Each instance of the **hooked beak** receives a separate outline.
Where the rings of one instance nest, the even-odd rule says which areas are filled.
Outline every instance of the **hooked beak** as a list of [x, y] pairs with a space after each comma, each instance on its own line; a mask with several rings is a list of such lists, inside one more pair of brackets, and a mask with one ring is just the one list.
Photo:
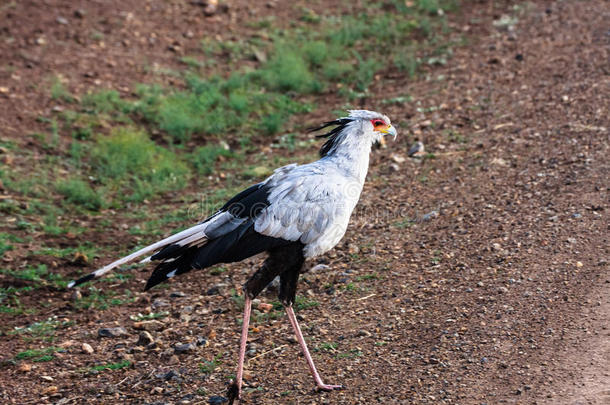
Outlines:
[[395, 140], [397, 136], [397, 132], [395, 128], [391, 125], [388, 126], [388, 127], [380, 131], [381, 132], [385, 135], [384, 136], [390, 135], [393, 136], [393, 140]]

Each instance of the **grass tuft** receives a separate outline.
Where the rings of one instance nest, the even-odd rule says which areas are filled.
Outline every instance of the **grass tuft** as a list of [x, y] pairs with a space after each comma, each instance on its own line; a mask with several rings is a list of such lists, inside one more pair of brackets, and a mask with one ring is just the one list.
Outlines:
[[98, 210], [103, 206], [103, 201], [101, 197], [89, 184], [82, 180], [77, 178], [70, 178], [70, 179], [59, 181], [56, 185], [57, 192], [66, 197], [67, 201], [84, 207], [91, 210]]
[[122, 128], [115, 131], [109, 136], [98, 138], [97, 143], [91, 151], [92, 166], [102, 182], [107, 185], [117, 187], [126, 195], [125, 199], [129, 201], [141, 201], [155, 194], [183, 188], [190, 175], [188, 167], [176, 157], [174, 153], [157, 145], [143, 132], [126, 128]]

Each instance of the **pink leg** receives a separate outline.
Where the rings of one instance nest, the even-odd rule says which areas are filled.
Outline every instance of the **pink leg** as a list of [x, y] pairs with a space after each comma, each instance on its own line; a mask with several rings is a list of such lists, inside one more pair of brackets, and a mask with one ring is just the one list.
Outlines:
[[241, 400], [241, 392], [243, 373], [243, 368], [244, 364], [248, 333], [251, 310], [251, 301], [247, 294], [245, 294], [243, 320], [240, 344], [239, 356], [236, 380], [229, 389], [228, 397], [231, 405], [235, 399]]
[[316, 368], [307, 346], [305, 341], [293, 310], [293, 306], [284, 306], [289, 320], [293, 328], [298, 341], [300, 345], [307, 362], [312, 375], [313, 376], [317, 387], [322, 390], [328, 391], [336, 389], [341, 389], [344, 387], [340, 385], [330, 385], [324, 384]]

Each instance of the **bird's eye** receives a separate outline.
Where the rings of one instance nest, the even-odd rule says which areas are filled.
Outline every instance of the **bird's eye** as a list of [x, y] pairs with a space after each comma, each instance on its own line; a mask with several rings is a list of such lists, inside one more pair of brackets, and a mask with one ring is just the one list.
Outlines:
[[381, 120], [374, 120], [373, 123], [374, 126], [377, 127], [384, 125], [386, 124]]

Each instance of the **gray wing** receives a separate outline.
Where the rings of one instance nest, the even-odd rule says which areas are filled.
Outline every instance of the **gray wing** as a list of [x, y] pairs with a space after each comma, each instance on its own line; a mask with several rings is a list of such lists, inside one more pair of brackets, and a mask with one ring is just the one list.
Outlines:
[[336, 245], [345, 232], [352, 211], [357, 202], [362, 186], [355, 180], [351, 181], [339, 172], [328, 168], [314, 165], [305, 165], [271, 176], [266, 183], [270, 190], [268, 198], [269, 206], [263, 210], [255, 222], [255, 230], [264, 235], [294, 241], [298, 240], [306, 245], [305, 256], [310, 257], [323, 253]]

